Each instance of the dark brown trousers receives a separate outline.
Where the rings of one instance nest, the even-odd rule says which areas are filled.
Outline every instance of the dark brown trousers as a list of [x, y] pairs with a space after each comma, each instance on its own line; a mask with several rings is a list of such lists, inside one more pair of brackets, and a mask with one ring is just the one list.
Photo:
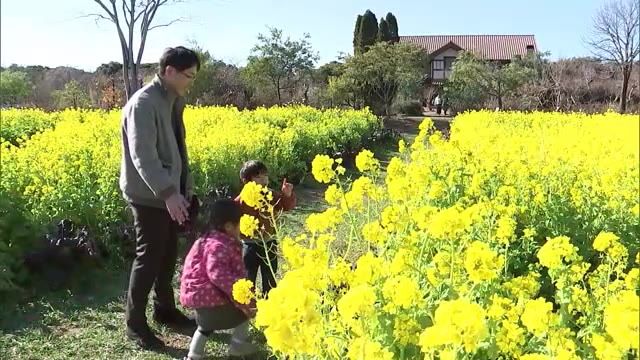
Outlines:
[[126, 313], [126, 325], [133, 329], [139, 329], [147, 325], [146, 308], [150, 291], [154, 287], [154, 294], [153, 303], [155, 311], [170, 311], [176, 308], [172, 283], [176, 265], [177, 251], [177, 225], [171, 218], [167, 210], [163, 209], [131, 204], [136, 235], [136, 254], [132, 265], [127, 296]]

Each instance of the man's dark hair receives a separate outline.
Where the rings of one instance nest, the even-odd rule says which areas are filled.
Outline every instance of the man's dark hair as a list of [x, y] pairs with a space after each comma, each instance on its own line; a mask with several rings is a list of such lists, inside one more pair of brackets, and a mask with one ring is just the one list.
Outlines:
[[183, 71], [192, 67], [196, 66], [199, 72], [201, 64], [199, 58], [196, 52], [181, 46], [171, 48], [167, 48], [162, 55], [159, 62], [159, 71], [162, 76], [165, 72], [167, 67], [170, 66], [174, 67], [177, 71]]
[[210, 221], [209, 221], [211, 228], [220, 231], [224, 231], [225, 224], [229, 223], [236, 225], [240, 223], [240, 219], [242, 215], [242, 211], [239, 205], [231, 199], [221, 199], [216, 201], [211, 205], [210, 216]]
[[255, 160], [251, 160], [244, 163], [240, 171], [240, 177], [243, 183], [249, 182], [254, 177], [269, 172], [265, 164], [259, 161]]

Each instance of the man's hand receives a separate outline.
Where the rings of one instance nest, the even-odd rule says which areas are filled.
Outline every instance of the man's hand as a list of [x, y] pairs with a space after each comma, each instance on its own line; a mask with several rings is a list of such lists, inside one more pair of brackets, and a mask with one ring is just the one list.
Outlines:
[[189, 216], [188, 211], [189, 206], [190, 206], [189, 202], [185, 199], [183, 195], [179, 193], [175, 193], [165, 200], [166, 207], [173, 221], [177, 222], [179, 225], [183, 225]]
[[289, 183], [288, 183], [286, 178], [284, 178], [283, 181], [281, 190], [283, 194], [287, 197], [291, 197], [293, 193], [293, 184]]

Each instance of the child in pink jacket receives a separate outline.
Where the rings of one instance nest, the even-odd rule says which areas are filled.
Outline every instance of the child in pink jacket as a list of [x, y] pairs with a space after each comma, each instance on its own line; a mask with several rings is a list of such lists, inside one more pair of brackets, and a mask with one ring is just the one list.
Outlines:
[[242, 212], [240, 208], [233, 200], [217, 200], [212, 206], [210, 223], [211, 229], [195, 242], [186, 258], [181, 279], [180, 300], [184, 307], [195, 309], [197, 328], [192, 338], [188, 355], [185, 359], [198, 360], [204, 358], [206, 341], [213, 331], [234, 328], [229, 349], [229, 356], [244, 356], [257, 352], [257, 347], [248, 341], [249, 320], [255, 316], [255, 307], [254, 302], [248, 305], [240, 304], [233, 299], [232, 290], [235, 282], [248, 276], [242, 258], [242, 245], [239, 225]]

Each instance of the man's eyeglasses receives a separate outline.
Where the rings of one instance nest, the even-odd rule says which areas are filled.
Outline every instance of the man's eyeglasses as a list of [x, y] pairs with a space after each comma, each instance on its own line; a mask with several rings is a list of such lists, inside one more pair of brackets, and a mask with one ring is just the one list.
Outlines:
[[186, 72], [180, 72], [180, 74], [181, 74], [185, 77], [190, 80], [193, 80], [194, 79], [196, 75], [195, 74], [191, 74]]

